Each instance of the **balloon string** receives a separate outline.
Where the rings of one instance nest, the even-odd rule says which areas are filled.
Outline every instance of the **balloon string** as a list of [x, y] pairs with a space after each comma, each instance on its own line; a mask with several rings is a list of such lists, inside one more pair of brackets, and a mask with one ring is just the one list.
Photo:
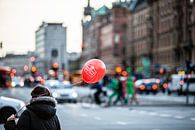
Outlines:
[[24, 109], [29, 103], [27, 103], [19, 109], [16, 113], [15, 115], [18, 119], [19, 116], [18, 113]]
[[18, 113], [27, 105], [24, 105], [24, 106], [20, 108], [17, 112]]

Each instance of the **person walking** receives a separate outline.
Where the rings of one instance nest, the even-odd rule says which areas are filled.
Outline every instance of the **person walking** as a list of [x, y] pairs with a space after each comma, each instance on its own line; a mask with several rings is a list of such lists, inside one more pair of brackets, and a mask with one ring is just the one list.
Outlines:
[[134, 87], [133, 80], [131, 76], [129, 76], [126, 83], [126, 91], [127, 89], [126, 94], [126, 103], [128, 104], [131, 102], [129, 102], [131, 97], [132, 97], [134, 91]]
[[40, 85], [38, 85], [32, 90], [31, 94], [32, 98], [30, 101], [29, 105], [26, 106], [27, 109], [21, 114], [17, 123], [15, 123], [16, 118], [15, 115], [11, 115], [7, 120], [7, 121], [4, 126], [5, 130], [61, 130], [61, 128], [60, 123], [56, 114], [56, 108], [55, 108], [57, 103], [55, 99], [52, 97], [50, 92], [47, 88]]
[[137, 90], [136, 92], [136, 87], [134, 85], [133, 77], [129, 76], [127, 82], [126, 81], [127, 95], [126, 99], [127, 101], [127, 105], [128, 103], [132, 104], [133, 102], [134, 100], [136, 104], [139, 104], [136, 94]]
[[125, 96], [124, 91], [125, 93], [124, 87], [124, 83], [123, 85], [124, 79], [123, 78], [125, 77], [120, 76], [120, 78], [119, 76], [117, 80], [118, 80], [117, 96], [117, 97], [115, 101], [113, 103], [115, 106], [120, 100], [122, 106], [123, 105], [125, 104]]
[[95, 83], [94, 85], [92, 85], [91, 89], [96, 89], [96, 92], [94, 94], [95, 103], [98, 105], [100, 105], [102, 103], [100, 98], [100, 94], [103, 93], [102, 87], [103, 87], [101, 83], [99, 82]]
[[119, 85], [118, 79], [118, 75], [117, 74], [113, 77], [115, 78], [112, 78], [110, 82], [107, 86], [107, 88], [111, 89], [112, 93], [113, 94], [109, 95], [109, 98], [107, 106], [110, 106], [113, 98], [116, 96], [118, 96], [118, 83]]

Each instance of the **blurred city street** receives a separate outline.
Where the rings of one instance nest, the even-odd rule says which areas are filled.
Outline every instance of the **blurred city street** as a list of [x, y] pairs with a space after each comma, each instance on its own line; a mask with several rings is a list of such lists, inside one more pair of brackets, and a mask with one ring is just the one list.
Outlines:
[[[119, 105], [107, 107], [102, 107], [94, 104], [80, 103], [66, 103], [57, 105], [57, 111], [61, 124], [62, 130], [68, 129], [73, 130], [80, 130], [81, 128], [87, 130], [127, 130], [131, 129], [136, 130], [192, 130], [195, 126], [195, 111], [193, 105], [185, 105], [185, 96], [181, 96], [173, 95], [169, 96], [160, 93], [156, 95], [138, 95], [140, 101], [140, 105], [135, 105], [121, 106]], [[2, 95], [16, 98], [21, 99], [27, 103], [29, 101], [31, 88], [25, 88], [17, 88], [6, 90], [1, 90], [0, 95]], [[82, 91], [82, 93], [87, 92], [87, 88], [80, 88], [76, 91]], [[0, 130], [4, 129], [1, 124]]]
[[[84, 0], [80, 1], [76, 0], [67, 1], [63, 0], [0, 0], [0, 14], [1, 18], [0, 23], [0, 130], [4, 130], [4, 123], [7, 129], [31, 129], [35, 130], [54, 129], [59, 129], [59, 122], [55, 115], [59, 118], [61, 126], [61, 130], [178, 130], [195, 130], [195, 14], [195, 0]], [[16, 117], [20, 117], [17, 125]], [[15, 125], [12, 120], [16, 121]]]

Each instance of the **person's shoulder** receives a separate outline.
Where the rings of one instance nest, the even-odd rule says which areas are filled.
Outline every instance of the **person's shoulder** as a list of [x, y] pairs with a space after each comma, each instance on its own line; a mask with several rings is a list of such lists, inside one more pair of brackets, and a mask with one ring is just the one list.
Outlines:
[[26, 123], [27, 125], [30, 119], [30, 115], [28, 111], [28, 109], [24, 110], [24, 111], [19, 118], [17, 125], [20, 126], [21, 126], [25, 125], [26, 127]]
[[24, 110], [20, 117], [29, 116], [30, 112], [29, 113], [29, 109], [25, 109], [27, 110]]

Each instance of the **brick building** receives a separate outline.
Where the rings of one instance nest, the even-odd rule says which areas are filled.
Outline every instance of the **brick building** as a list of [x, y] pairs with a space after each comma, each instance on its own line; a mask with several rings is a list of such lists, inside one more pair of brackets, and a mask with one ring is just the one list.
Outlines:
[[126, 38], [126, 33], [128, 17], [127, 16], [128, 12], [127, 8], [122, 5], [125, 3], [123, 3], [119, 2], [113, 3], [113, 8], [109, 9], [105, 6], [102, 7], [97, 10], [92, 9], [90, 15], [92, 20], [83, 22], [82, 27], [83, 25], [83, 44], [82, 59], [83, 63], [80, 64], [82, 65], [89, 59], [94, 58], [98, 58], [102, 59], [105, 63], [107, 67], [107, 69], [113, 69], [116, 65], [125, 66], [126, 64], [125, 42], [127, 41]]
[[193, 47], [192, 54], [192, 62], [195, 63], [195, 1], [193, 1], [192, 8], [192, 13], [191, 17], [192, 21], [192, 36], [191, 34], [192, 38]]
[[151, 15], [153, 31], [153, 67], [160, 66], [168, 70], [172, 70], [176, 67], [183, 67], [184, 69], [186, 61], [191, 60], [192, 54], [192, 49], [190, 26], [190, 0], [184, 0], [180, 1], [176, 0], [148, 0], [148, 2], [151, 8], [151, 11], [152, 15]]
[[84, 48], [82, 53], [82, 57], [86, 59], [95, 58], [96, 57], [102, 59], [106, 64], [109, 69], [113, 69], [117, 65], [125, 67], [130, 66], [133, 70], [137, 71], [137, 68], [142, 67], [144, 73], [150, 75], [150, 71], [152, 75], [156, 73], [160, 68], [164, 68], [168, 71], [174, 71], [179, 68], [185, 69], [187, 61], [195, 62], [195, 51], [194, 47], [195, 43], [195, 27], [194, 23], [195, 19], [194, 12], [194, 1], [192, 5], [192, 0], [132, 0], [134, 1], [117, 2], [113, 3], [113, 7], [110, 9], [104, 6], [98, 10], [94, 10], [90, 7], [93, 13], [91, 13], [92, 20], [87, 22], [83, 22], [83, 38]]
[[100, 44], [101, 42], [100, 53], [101, 53], [100, 57], [107, 65], [108, 69], [112, 69], [117, 66], [126, 66], [126, 52], [125, 47], [127, 39], [126, 35], [127, 23], [128, 19], [127, 14], [128, 16], [128, 12], [127, 8], [124, 7], [122, 3], [113, 3], [113, 7], [111, 10], [111, 14], [107, 16], [109, 17], [104, 17], [102, 21], [102, 25], [100, 31]]
[[[105, 6], [97, 10], [93, 10], [95, 9], [91, 8], [90, 12], [88, 12], [86, 17], [84, 18], [82, 23], [83, 35], [83, 45], [81, 59], [81, 65], [83, 66], [84, 63], [88, 60], [94, 58], [100, 58], [100, 44], [101, 46], [100, 39], [100, 29], [102, 25], [102, 21], [107, 14], [108, 12], [107, 13], [108, 9]], [[90, 18], [90, 20], [86, 20], [89, 16]], [[90, 8], [90, 6], [88, 3], [88, 8]]]
[[[151, 30], [150, 9], [146, 1], [142, 1], [138, 0], [139, 1], [133, 1], [135, 2], [131, 4], [135, 6], [130, 6], [130, 12], [128, 18], [129, 18], [128, 25], [128, 29], [127, 33], [128, 37], [127, 52], [128, 61], [129, 65], [130, 66], [135, 70], [140, 67], [143, 66], [146, 70], [146, 66], [150, 71], [150, 65], [152, 61], [152, 39]], [[146, 64], [147, 61], [147, 66]]]

